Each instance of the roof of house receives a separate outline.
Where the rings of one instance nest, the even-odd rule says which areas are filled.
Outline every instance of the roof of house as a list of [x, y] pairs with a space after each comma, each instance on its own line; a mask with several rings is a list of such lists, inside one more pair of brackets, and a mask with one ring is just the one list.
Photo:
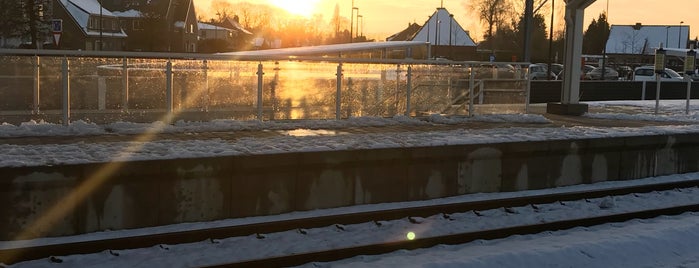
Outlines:
[[409, 23], [407, 28], [402, 31], [391, 36], [387, 38], [386, 37], [386, 41], [403, 41], [412, 40], [412, 39], [419, 31], [423, 27], [416, 23]]
[[119, 37], [123, 38], [127, 37], [126, 33], [122, 30], [116, 33], [107, 31], [101, 31], [88, 28], [88, 24], [90, 15], [100, 15], [104, 17], [110, 17], [117, 18], [114, 14], [106, 9], [101, 7], [97, 0], [60, 0], [59, 2], [64, 6], [70, 15], [76, 22], [85, 35], [90, 36], [96, 36]]
[[241, 32], [248, 35], [252, 35], [253, 33], [243, 27], [238, 21], [236, 17], [232, 18], [227, 18], [223, 23], [233, 29], [239, 32]]
[[[453, 15], [444, 8], [440, 7], [434, 12], [420, 29], [406, 41], [417, 41], [428, 42], [434, 45], [470, 46], [477, 46], [470, 36], [468, 32], [464, 30], [458, 22], [454, 19]], [[410, 34], [412, 25], [409, 25], [408, 29], [394, 35], [392, 37], [396, 38], [402, 35], [409, 36]], [[398, 39], [393, 39], [397, 41]]]
[[663, 43], [663, 47], [670, 48], [677, 48], [682, 49], [686, 48], [689, 38], [690, 25], [644, 25], [638, 24], [634, 25], [611, 25], [610, 34], [606, 44], [606, 54], [654, 54], [655, 49], [659, 47], [660, 43]]

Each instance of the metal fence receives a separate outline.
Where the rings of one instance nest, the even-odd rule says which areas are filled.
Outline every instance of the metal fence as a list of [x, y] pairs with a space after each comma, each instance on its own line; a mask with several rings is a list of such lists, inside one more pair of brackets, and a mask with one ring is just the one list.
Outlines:
[[411, 60], [304, 57], [235, 57], [219, 54], [188, 54], [41, 50], [7, 50], [0, 50], [0, 59], [4, 64], [0, 66], [0, 122], [21, 122], [29, 120], [43, 120], [68, 124], [73, 120], [82, 120], [104, 123], [120, 121], [149, 122], [155, 121], [228, 119], [249, 120], [336, 119], [363, 116], [391, 117], [396, 115], [419, 116], [432, 114], [467, 115], [498, 113], [526, 113], [528, 109], [529, 87], [528, 63], [503, 63], [504, 69], [485, 62], [464, 62], [437, 60]]

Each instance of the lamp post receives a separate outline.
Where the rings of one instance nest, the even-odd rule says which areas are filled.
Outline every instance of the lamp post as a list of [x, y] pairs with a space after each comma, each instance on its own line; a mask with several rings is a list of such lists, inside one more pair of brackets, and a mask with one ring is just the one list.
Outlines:
[[687, 46], [685, 45], [684, 47], [680, 47], [681, 43], [681, 39], [682, 25], [685, 22], [681, 21], [680, 24], [680, 26], [678, 32], [678, 48], [683, 48]]
[[358, 14], [358, 9], [359, 8], [355, 7], [354, 0], [352, 0], [352, 8], [351, 12], [350, 33], [350, 43], [354, 42], [353, 41], [354, 31], [354, 22], [355, 10], [356, 10]]
[[101, 51], [102, 51], [103, 45], [103, 16], [102, 5], [101, 0], [98, 0], [100, 12], [99, 10], [99, 43], [98, 50]]
[[[363, 36], [363, 32], [362, 34], [363, 28], [363, 15], [357, 14], [357, 31], [358, 37]], [[361, 18], [361, 23], [360, 21]]]
[[666, 26], [666, 40], [665, 45], [668, 46], [668, 40], [669, 30], [670, 26]]

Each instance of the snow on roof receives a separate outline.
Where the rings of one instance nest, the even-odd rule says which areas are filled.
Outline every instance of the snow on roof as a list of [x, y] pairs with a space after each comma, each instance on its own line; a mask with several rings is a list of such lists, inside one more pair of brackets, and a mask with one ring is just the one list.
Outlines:
[[[233, 31], [235, 30], [231, 29], [215, 25], [199, 22], [198, 23], [198, 29], [203, 30], [217, 30], [215, 31], [221, 30], [221, 31], [225, 30], [229, 31]], [[181, 24], [180, 26], [177, 27], [181, 27]]]
[[[112, 32], [95, 30], [88, 28], [88, 22], [91, 15], [100, 15], [100, 4], [95, 0], [61, 0], [60, 2], [66, 9], [73, 18], [83, 32], [84, 33], [89, 36], [98, 36], [100, 35], [108, 37], [118, 37], [123, 38], [127, 37], [126, 33], [122, 30], [116, 33]], [[101, 16], [106, 17], [110, 17], [117, 18], [114, 14], [107, 10], [102, 8]]]
[[130, 10], [122, 11], [117, 11], [111, 12], [116, 16], [122, 18], [139, 18], [143, 17], [141, 12], [137, 10], [131, 9]]
[[410, 40], [415, 41], [429, 42], [433, 45], [443, 45], [466, 46], [477, 46], [467, 31], [465, 31], [449, 12], [444, 8], [438, 8], [435, 12], [428, 20], [419, 32]]
[[239, 22], [232, 18], [228, 18], [227, 22], [233, 26], [235, 30], [236, 30], [245, 34], [252, 35], [253, 33], [244, 28]]
[[685, 49], [688, 42], [690, 29], [688, 25], [677, 26], [667, 25], [644, 25], [638, 24], [636, 25], [612, 25], [609, 37], [606, 44], [606, 53], [611, 54], [654, 54], [655, 49], [662, 43], [664, 47], [671, 48], [676, 48]]

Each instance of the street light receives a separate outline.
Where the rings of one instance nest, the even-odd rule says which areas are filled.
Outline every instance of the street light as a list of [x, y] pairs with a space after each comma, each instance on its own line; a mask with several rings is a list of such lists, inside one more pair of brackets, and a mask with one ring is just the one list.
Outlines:
[[102, 51], [103, 45], [103, 20], [102, 1], [98, 1], [100, 10], [99, 17], [99, 46], [98, 50]]
[[681, 21], [680, 24], [680, 26], [678, 32], [678, 48], [682, 48], [684, 47], [680, 47], [681, 41], [681, 40], [682, 24], [685, 22]]
[[354, 22], [355, 10], [356, 10], [358, 14], [358, 9], [354, 4], [354, 0], [352, 0], [351, 20], [350, 29], [350, 43], [354, 42], [353, 41], [354, 31]]
[[[358, 37], [363, 36], [362, 29], [363, 31], [363, 15], [361, 15], [357, 14], [357, 27]], [[361, 23], [360, 21], [361, 18]]]

